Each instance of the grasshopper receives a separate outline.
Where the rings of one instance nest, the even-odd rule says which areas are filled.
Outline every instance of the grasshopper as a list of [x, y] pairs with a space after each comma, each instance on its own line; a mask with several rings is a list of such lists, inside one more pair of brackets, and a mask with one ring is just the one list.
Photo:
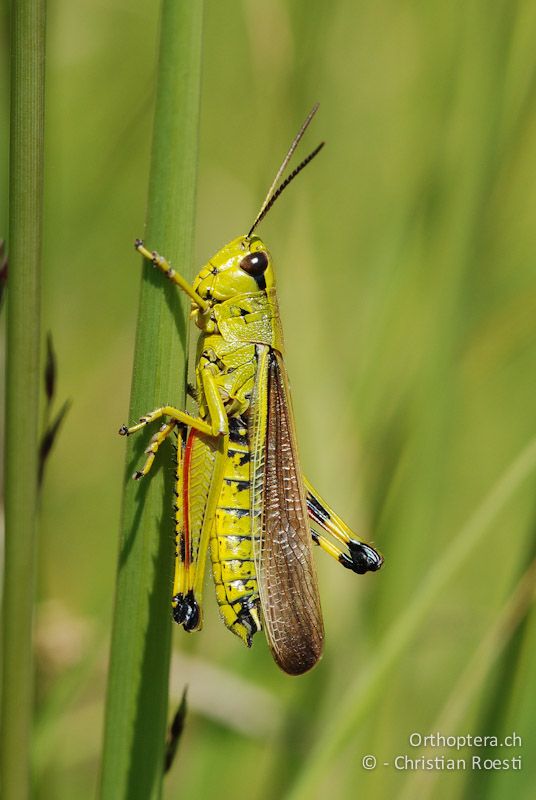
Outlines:
[[324, 633], [312, 544], [317, 545], [344, 566], [359, 574], [380, 569], [384, 557], [372, 546], [354, 534], [302, 475], [284, 357], [284, 347], [272, 258], [264, 242], [254, 232], [282, 191], [319, 152], [323, 142], [278, 187], [278, 182], [319, 105], [314, 106], [296, 136], [248, 233], [230, 241], [207, 262], [191, 285], [160, 255], [147, 249], [141, 240], [136, 240], [135, 248], [192, 299], [192, 319], [200, 330], [196, 366], [198, 417], [168, 405], [145, 414], [135, 426], [121, 426], [120, 434], [129, 436], [162, 417], [169, 419], [151, 438], [144, 467], [132, 476], [137, 480], [148, 474], [160, 445], [175, 429], [178, 433], [175, 519], [176, 553], [172, 603], [172, 618], [188, 632], [202, 628], [202, 597], [207, 552], [209, 548], [217, 600], [225, 625], [250, 647], [253, 635], [264, 628], [275, 662], [288, 674], [298, 675], [312, 668], [322, 656]]

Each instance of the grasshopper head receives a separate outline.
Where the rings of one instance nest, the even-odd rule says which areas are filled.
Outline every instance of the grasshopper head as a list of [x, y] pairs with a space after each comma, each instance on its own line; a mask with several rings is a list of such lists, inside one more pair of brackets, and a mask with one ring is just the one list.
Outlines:
[[237, 295], [254, 293], [267, 288], [272, 288], [275, 284], [275, 280], [270, 253], [261, 239], [255, 235], [247, 236], [242, 235], [231, 241], [218, 251], [200, 271], [193, 284], [193, 288], [202, 298], [216, 303], [223, 302]]
[[[282, 163], [254, 221], [247, 235], [240, 236], [230, 242], [217, 252], [201, 270], [194, 282], [193, 289], [209, 306], [226, 301], [237, 295], [250, 294], [275, 287], [275, 282], [271, 256], [263, 242], [254, 232], [279, 196], [301, 171], [322, 149], [323, 143], [317, 146], [278, 187], [278, 183], [294, 151], [318, 108], [318, 102], [313, 107], [292, 143]], [[206, 307], [201, 318], [198, 315], [198, 324], [207, 312]]]

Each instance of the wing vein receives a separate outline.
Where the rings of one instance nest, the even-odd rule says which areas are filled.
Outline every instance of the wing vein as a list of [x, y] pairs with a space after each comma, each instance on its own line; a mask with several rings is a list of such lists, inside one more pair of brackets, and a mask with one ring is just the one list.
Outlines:
[[323, 643], [323, 628], [315, 568], [313, 560], [305, 491], [301, 474], [287, 380], [282, 359], [275, 351], [267, 350], [259, 361], [258, 382], [253, 400], [254, 407], [251, 421], [252, 439], [259, 451], [255, 456], [254, 497], [259, 504], [262, 512], [258, 523], [260, 536], [256, 549], [257, 575], [266, 633], [274, 658], [281, 668], [291, 674], [299, 674], [311, 668], [320, 659]]

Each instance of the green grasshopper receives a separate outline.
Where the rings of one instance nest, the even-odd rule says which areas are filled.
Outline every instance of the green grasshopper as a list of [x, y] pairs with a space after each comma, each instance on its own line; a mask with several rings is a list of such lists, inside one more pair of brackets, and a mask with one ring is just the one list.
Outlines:
[[178, 437], [176, 477], [176, 555], [172, 605], [174, 620], [188, 631], [202, 628], [202, 597], [206, 559], [209, 546], [218, 605], [226, 626], [250, 646], [253, 634], [264, 628], [275, 662], [288, 674], [300, 674], [312, 668], [322, 655], [324, 634], [317, 579], [312, 553], [313, 542], [346, 567], [359, 574], [380, 569], [384, 560], [379, 552], [354, 534], [313, 488], [301, 473], [288, 381], [284, 361], [284, 347], [271, 254], [254, 231], [285, 188], [321, 150], [323, 142], [276, 188], [290, 159], [316, 111], [316, 104], [297, 134], [248, 233], [232, 240], [213, 256], [190, 285], [159, 253], [149, 251], [139, 239], [134, 247], [192, 299], [192, 317], [200, 331], [196, 366], [198, 417], [168, 405], [149, 412], [134, 426], [120, 428], [121, 435], [129, 435], [165, 416], [168, 420], [151, 439], [144, 467], [133, 476], [138, 480], [148, 473], [160, 445], [173, 430], [180, 428], [183, 435]]

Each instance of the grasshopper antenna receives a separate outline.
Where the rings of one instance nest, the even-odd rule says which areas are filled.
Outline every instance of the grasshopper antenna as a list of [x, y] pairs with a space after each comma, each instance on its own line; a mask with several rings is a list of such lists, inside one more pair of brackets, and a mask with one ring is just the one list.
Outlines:
[[249, 238], [258, 225], [266, 215], [276, 200], [290, 183], [301, 171], [320, 151], [325, 143], [321, 142], [295, 169], [280, 186], [276, 189], [276, 187], [290, 160], [296, 148], [317, 111], [319, 107], [318, 101], [312, 108], [293, 141], [269, 189], [258, 214], [254, 222], [247, 235]]

